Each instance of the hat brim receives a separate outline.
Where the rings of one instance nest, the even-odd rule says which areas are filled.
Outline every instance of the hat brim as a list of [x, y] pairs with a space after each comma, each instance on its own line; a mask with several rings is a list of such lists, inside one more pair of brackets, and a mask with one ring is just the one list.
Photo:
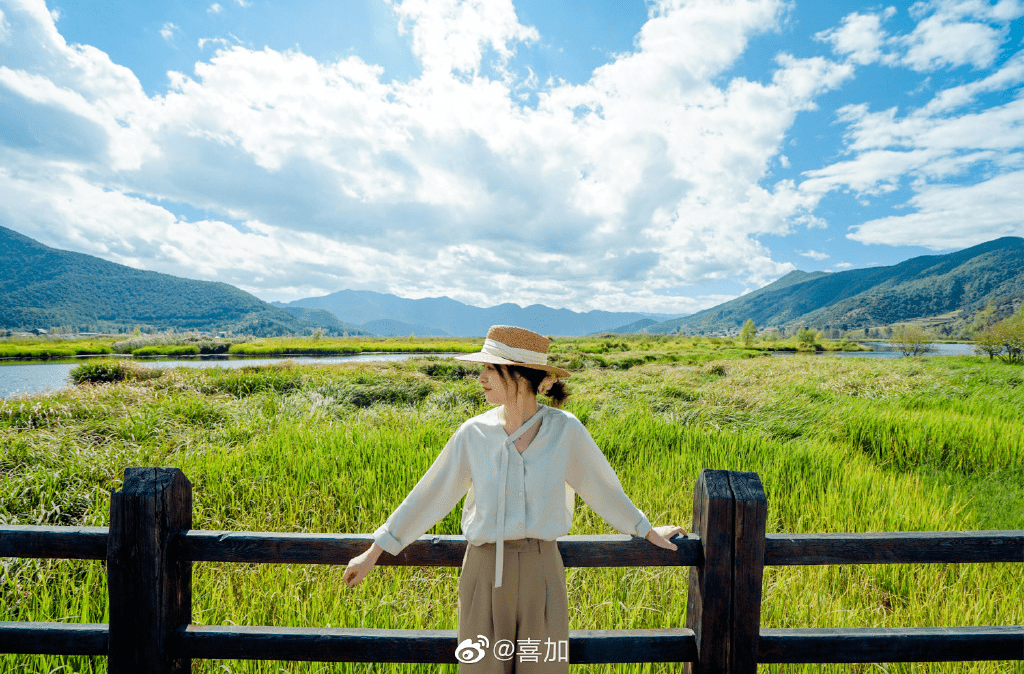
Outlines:
[[514, 361], [482, 352], [466, 354], [453, 357], [457, 360], [507, 365], [524, 367], [543, 370], [547, 372], [555, 374], [560, 377], [571, 377], [571, 373], [561, 368], [550, 365], [546, 365], [532, 364]]

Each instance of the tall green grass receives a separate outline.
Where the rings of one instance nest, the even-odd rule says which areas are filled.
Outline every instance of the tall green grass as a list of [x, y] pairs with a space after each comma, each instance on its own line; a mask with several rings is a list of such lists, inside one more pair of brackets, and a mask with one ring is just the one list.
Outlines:
[[[722, 360], [697, 364], [647, 363], [621, 369], [594, 366], [574, 372], [567, 409], [582, 419], [620, 477], [624, 490], [655, 524], [690, 525], [693, 485], [702, 468], [757, 471], [769, 497], [768, 532], [811, 532], [1024, 529], [1023, 391], [1020, 368], [968, 358], [910, 362], [795, 357]], [[119, 487], [124, 466], [178, 465], [193, 482], [195, 528], [209, 529], [370, 533], [379, 526], [410, 491], [463, 420], [488, 408], [472, 372], [436, 367], [444, 361], [418, 359], [402, 363], [169, 370], [156, 379], [80, 387], [57, 395], [0, 402], [0, 519], [6, 523], [105, 525], [111, 489]], [[761, 621], [764, 627], [865, 627], [1023, 624], [1024, 572], [1019, 564], [767, 567]], [[378, 567], [355, 589], [341, 583], [342, 567], [198, 563], [194, 567], [193, 598], [195, 623], [455, 629], [458, 568]], [[671, 628], [686, 625], [687, 568], [568, 568], [571, 629]], [[0, 591], [0, 620], [106, 621], [105, 578], [101, 562], [4, 559]], [[195, 672], [270, 672], [455, 671], [455, 667], [226, 661], [195, 661]], [[1013, 662], [771, 667], [766, 671], [1012, 672]], [[105, 658], [0, 655], [1, 671], [105, 671]], [[580, 501], [572, 534], [616, 533]], [[676, 671], [677, 665], [573, 666], [573, 671]], [[460, 504], [431, 531], [459, 535]]]
[[87, 355], [100, 355], [113, 353], [110, 341], [78, 340], [73, 341], [35, 340], [30, 341], [16, 340], [0, 341], [0, 358], [14, 358], [25, 359], [40, 358], [44, 359], [63, 358]]
[[457, 339], [417, 338], [413, 340], [402, 338], [371, 340], [356, 338], [305, 338], [283, 337], [256, 340], [232, 345], [228, 353], [243, 355], [275, 355], [322, 354], [353, 354], [367, 352], [421, 353], [440, 352], [475, 352], [480, 350], [482, 339]]

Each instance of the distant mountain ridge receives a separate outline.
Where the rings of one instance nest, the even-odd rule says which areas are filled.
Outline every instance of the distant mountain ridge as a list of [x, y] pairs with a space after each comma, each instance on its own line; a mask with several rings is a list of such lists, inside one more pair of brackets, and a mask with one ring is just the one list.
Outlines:
[[538, 305], [523, 308], [511, 303], [485, 309], [466, 305], [446, 297], [417, 300], [366, 291], [343, 291], [319, 298], [310, 298], [287, 304], [269, 303], [226, 283], [193, 280], [132, 268], [85, 254], [52, 248], [0, 225], [0, 329], [25, 330], [36, 328], [67, 327], [86, 332], [123, 331], [137, 326], [177, 330], [228, 331], [259, 336], [308, 333], [319, 327], [329, 334], [397, 336], [483, 336], [492, 324], [514, 324], [552, 335], [579, 335], [605, 331], [631, 321], [670, 318], [667, 314], [595, 311], [580, 313]]
[[288, 334], [303, 331], [310, 323], [226, 283], [199, 281], [129, 267], [84, 254], [52, 248], [0, 225], [0, 327], [19, 330], [57, 326], [78, 328], [83, 331], [113, 331], [143, 325], [160, 329], [193, 330], [230, 330], [258, 335]]
[[324, 309], [334, 314], [339, 320], [369, 329], [386, 329], [379, 321], [385, 321], [413, 333], [425, 335], [436, 334], [456, 336], [484, 336], [492, 325], [514, 325], [549, 335], [577, 336], [612, 330], [625, 324], [651, 317], [662, 320], [671, 315], [634, 312], [612, 312], [596, 310], [583, 313], [536, 304], [525, 307], [510, 303], [484, 308], [467, 305], [447, 297], [410, 299], [370, 291], [342, 290], [325, 296], [300, 299], [280, 306]]
[[749, 318], [760, 328], [789, 328], [802, 327], [852, 329], [885, 325], [962, 310], [975, 310], [994, 300], [1024, 293], [1024, 238], [1004, 237], [949, 254], [915, 257], [896, 265], [849, 270], [835, 273], [794, 271], [768, 285], [733, 300], [689, 316], [648, 326], [643, 331], [651, 333], [717, 333], [735, 331]]

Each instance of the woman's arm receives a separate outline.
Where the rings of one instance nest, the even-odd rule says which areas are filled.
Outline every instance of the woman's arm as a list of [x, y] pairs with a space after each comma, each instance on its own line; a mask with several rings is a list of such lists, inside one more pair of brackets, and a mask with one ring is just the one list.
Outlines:
[[647, 537], [652, 527], [647, 517], [626, 495], [615, 472], [582, 423], [574, 418], [569, 422], [574, 426], [569, 437], [570, 453], [566, 474], [566, 481], [580, 496], [589, 507], [619, 532], [640, 537]]
[[468, 458], [459, 434], [457, 432], [449, 441], [428, 470], [385, 523], [374, 532], [373, 537], [378, 546], [394, 555], [399, 554], [403, 548], [425, 533], [448, 514], [467, 492], [472, 482]]
[[349, 563], [343, 575], [343, 580], [348, 587], [353, 587], [359, 584], [372, 570], [383, 549], [375, 541], [370, 548], [360, 555], [352, 559]]
[[666, 540], [677, 534], [687, 535], [682, 527], [671, 525], [654, 528], [641, 510], [636, 507], [624, 492], [616, 474], [603, 453], [583, 426], [577, 421], [579, 425], [573, 443], [567, 475], [567, 481], [592, 509], [621, 532], [644, 537], [653, 544], [669, 550], [676, 550], [678, 546]]
[[681, 527], [672, 525], [657, 527], [652, 528], [645, 538], [656, 546], [675, 551], [679, 547], [671, 542], [668, 540], [677, 534], [684, 536], [688, 535], [685, 529]]
[[342, 578], [349, 587], [353, 587], [369, 574], [382, 552], [387, 551], [393, 555], [399, 554], [404, 547], [424, 533], [449, 513], [467, 491], [471, 483], [468, 461], [460, 444], [458, 431], [449, 441], [426, 473], [384, 524], [373, 533], [374, 542], [365, 552], [351, 560]]

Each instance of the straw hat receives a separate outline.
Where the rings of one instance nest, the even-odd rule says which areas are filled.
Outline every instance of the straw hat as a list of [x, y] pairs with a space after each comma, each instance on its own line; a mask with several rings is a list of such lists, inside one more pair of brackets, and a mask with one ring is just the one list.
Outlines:
[[454, 356], [456, 360], [480, 362], [525, 367], [542, 370], [560, 377], [568, 377], [572, 375], [566, 370], [547, 364], [547, 357], [550, 340], [539, 334], [523, 328], [500, 325], [490, 327], [481, 351], [476, 353]]

